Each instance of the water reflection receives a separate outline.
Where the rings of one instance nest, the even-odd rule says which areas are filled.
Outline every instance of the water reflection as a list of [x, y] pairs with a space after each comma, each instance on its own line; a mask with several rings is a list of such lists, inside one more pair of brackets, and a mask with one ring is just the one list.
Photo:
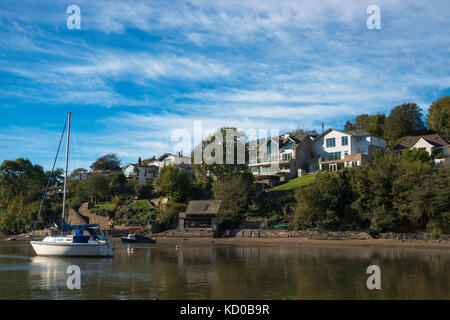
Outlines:
[[[65, 258], [33, 257], [26, 243], [13, 247], [0, 243], [0, 299], [13, 298], [28, 299], [35, 298], [58, 299], [153, 299], [157, 294], [162, 299], [428, 299], [450, 299], [450, 250], [360, 247], [356, 248], [298, 246], [287, 245], [253, 244], [242, 245], [184, 241], [177, 248], [175, 244], [139, 245], [116, 245], [114, 259], [94, 258]], [[368, 290], [366, 286], [366, 268], [372, 264], [380, 265], [382, 275], [382, 290]], [[66, 271], [69, 265], [79, 265], [82, 275], [82, 290], [69, 290], [66, 286], [68, 275]]]

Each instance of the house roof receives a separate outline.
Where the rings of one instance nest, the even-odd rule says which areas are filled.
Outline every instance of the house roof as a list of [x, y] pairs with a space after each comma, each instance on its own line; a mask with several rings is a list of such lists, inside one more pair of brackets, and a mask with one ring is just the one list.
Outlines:
[[405, 138], [405, 139], [395, 146], [394, 145], [394, 150], [410, 149], [414, 147], [420, 139], [423, 139], [429, 143], [436, 147], [442, 147], [449, 146], [450, 144], [443, 138], [440, 135], [436, 134], [428, 134], [430, 135], [425, 135], [413, 136]]
[[185, 212], [186, 215], [217, 215], [222, 201], [220, 200], [193, 200], [195, 201], [190, 201], [187, 208]]
[[[289, 135], [285, 137], [285, 134], [274, 137], [269, 137], [269, 138], [265, 140], [261, 139], [257, 141], [264, 142], [258, 145], [260, 146], [264, 146], [263, 145], [267, 144], [267, 142], [271, 141], [277, 144], [278, 144], [280, 149], [290, 143], [288, 142], [293, 142], [294, 144], [298, 144], [300, 143], [308, 137], [311, 135], [307, 134], [299, 135], [300, 136]], [[276, 139], [273, 138], [278, 138], [278, 142]]]
[[332, 131], [336, 131], [340, 132], [353, 136], [358, 137], [365, 136], [369, 136], [382, 138], [374, 134], [363, 129], [349, 130], [345, 131], [339, 130], [333, 128], [329, 128], [321, 134], [314, 138], [314, 141], [316, 141], [320, 139], [322, 137], [326, 135], [330, 132]]
[[375, 136], [375, 135], [363, 129], [355, 129], [357, 130], [352, 130], [342, 131], [345, 133], [354, 136], [358, 137], [363, 136]]

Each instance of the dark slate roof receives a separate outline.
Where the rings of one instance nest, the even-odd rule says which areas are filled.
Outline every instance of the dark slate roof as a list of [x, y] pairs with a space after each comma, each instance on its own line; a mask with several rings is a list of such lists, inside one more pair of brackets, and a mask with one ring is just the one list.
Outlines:
[[187, 208], [185, 212], [186, 215], [217, 215], [221, 204], [221, 200], [193, 200], [195, 201], [190, 201]]
[[375, 135], [365, 130], [361, 129], [355, 129], [357, 130], [352, 130], [342, 131], [345, 133], [354, 136], [358, 137], [363, 136], [373, 136]]

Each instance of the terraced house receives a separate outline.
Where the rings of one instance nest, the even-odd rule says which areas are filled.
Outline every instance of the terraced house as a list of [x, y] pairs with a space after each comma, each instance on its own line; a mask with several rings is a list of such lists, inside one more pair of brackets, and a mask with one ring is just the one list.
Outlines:
[[310, 165], [309, 170], [311, 172], [326, 170], [336, 171], [340, 168], [358, 166], [369, 159], [372, 152], [378, 148], [385, 148], [387, 144], [385, 140], [373, 134], [361, 129], [346, 131], [342, 131], [330, 128], [315, 138], [313, 142], [315, 158]]

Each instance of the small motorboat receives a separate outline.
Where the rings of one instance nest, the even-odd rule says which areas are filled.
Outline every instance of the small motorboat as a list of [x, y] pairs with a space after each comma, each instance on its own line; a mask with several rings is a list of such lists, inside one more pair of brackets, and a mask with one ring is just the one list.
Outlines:
[[121, 241], [124, 243], [156, 243], [156, 239], [149, 237], [144, 236], [137, 234], [128, 234], [128, 236], [126, 237], [121, 237]]

